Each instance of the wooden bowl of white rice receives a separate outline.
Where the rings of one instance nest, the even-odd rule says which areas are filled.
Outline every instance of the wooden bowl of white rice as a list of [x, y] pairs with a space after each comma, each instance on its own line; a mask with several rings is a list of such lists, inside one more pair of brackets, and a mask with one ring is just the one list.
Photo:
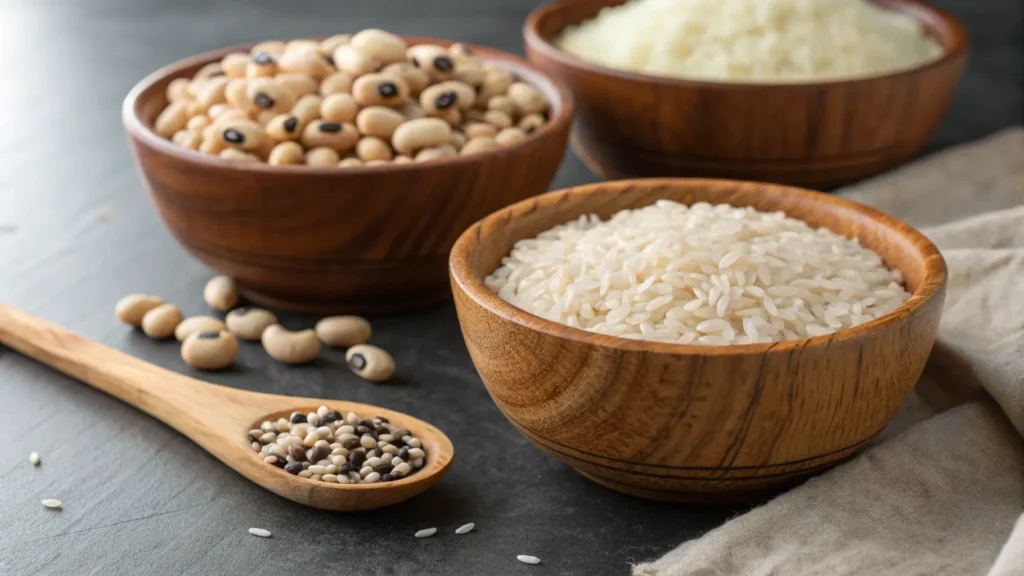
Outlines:
[[653, 499], [704, 502], [748, 499], [794, 484], [853, 455], [885, 427], [919, 378], [935, 339], [945, 294], [946, 268], [941, 254], [925, 236], [900, 221], [859, 204], [817, 192], [778, 185], [720, 180], [650, 179], [602, 183], [554, 192], [512, 205], [476, 223], [457, 240], [450, 257], [450, 274], [460, 323], [472, 359], [494, 401], [509, 420], [536, 445], [594, 481], [619, 491]]

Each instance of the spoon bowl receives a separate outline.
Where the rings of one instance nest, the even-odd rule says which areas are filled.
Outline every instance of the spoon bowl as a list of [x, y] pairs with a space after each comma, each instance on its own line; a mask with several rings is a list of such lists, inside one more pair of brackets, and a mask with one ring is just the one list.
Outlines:
[[[14, 308], [0, 304], [0, 343], [126, 402], [170, 426], [255, 484], [300, 504], [331, 511], [354, 511], [380, 508], [406, 500], [427, 490], [446, 473], [454, 457], [453, 445], [444, 433], [430, 424], [406, 414], [371, 405], [344, 401], [285, 396], [245, 391], [204, 382], [156, 366], [78, 335]], [[361, 484], [340, 484], [317, 481], [290, 474], [265, 462], [252, 448], [246, 433], [266, 421], [286, 417], [295, 411], [314, 412], [321, 404], [342, 412], [353, 412], [366, 417], [383, 416], [396, 426], [407, 429], [421, 441], [426, 457], [423, 467], [401, 479], [385, 483]]]

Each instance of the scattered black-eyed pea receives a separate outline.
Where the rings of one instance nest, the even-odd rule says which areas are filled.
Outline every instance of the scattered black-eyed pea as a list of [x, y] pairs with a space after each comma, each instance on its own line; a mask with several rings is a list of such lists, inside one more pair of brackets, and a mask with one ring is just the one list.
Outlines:
[[245, 163], [256, 163], [260, 162], [260, 158], [254, 154], [233, 148], [227, 148], [219, 152], [218, 156], [223, 159], [236, 162]]
[[309, 50], [291, 50], [287, 49], [278, 59], [278, 68], [283, 72], [304, 74], [318, 80], [326, 77], [335, 71], [334, 67], [327, 61], [316, 47]]
[[464, 155], [484, 152], [500, 148], [500, 146], [492, 137], [477, 137], [469, 140], [460, 150], [460, 154]]
[[391, 377], [395, 370], [394, 360], [389, 353], [378, 347], [366, 344], [359, 344], [349, 348], [346, 354], [346, 361], [351, 370], [364, 379], [375, 382], [385, 381]]
[[164, 303], [146, 312], [141, 321], [141, 326], [144, 333], [149, 337], [153, 339], [164, 339], [173, 335], [175, 328], [183, 321], [183, 315], [180, 309], [176, 306], [172, 304]]
[[421, 107], [429, 114], [455, 106], [462, 110], [467, 110], [473, 107], [476, 95], [474, 89], [466, 83], [455, 81], [446, 81], [430, 86], [420, 94], [419, 101]]
[[212, 308], [219, 311], [226, 312], [232, 309], [238, 304], [239, 298], [239, 293], [236, 283], [230, 278], [223, 275], [218, 275], [208, 281], [204, 288], [203, 296], [206, 303]]
[[242, 53], [230, 53], [223, 57], [221, 61], [222, 69], [229, 78], [242, 78], [246, 76], [246, 70], [250, 60], [249, 55]]
[[186, 129], [190, 131], [199, 131], [201, 136], [201, 131], [211, 123], [208, 117], [204, 115], [190, 117], [186, 124]]
[[489, 111], [500, 111], [512, 116], [516, 113], [516, 107], [513, 101], [507, 96], [500, 95], [492, 97], [488, 102], [487, 107]]
[[326, 121], [341, 123], [350, 123], [354, 121], [359, 110], [359, 106], [353, 96], [347, 93], [337, 93], [326, 96], [323, 100], [320, 109], [320, 118]]
[[444, 48], [434, 45], [423, 44], [410, 47], [407, 51], [407, 57], [411, 63], [427, 73], [433, 81], [440, 81], [451, 79], [454, 75], [455, 65], [453, 57], [446, 52]]
[[484, 121], [485, 121], [493, 125], [500, 130], [511, 127], [513, 124], [513, 119], [508, 113], [498, 110], [491, 110], [484, 113]]
[[172, 103], [160, 113], [154, 123], [154, 128], [158, 134], [166, 138], [172, 137], [174, 133], [184, 128], [188, 119], [186, 108], [186, 101], [180, 100]]
[[301, 98], [307, 95], [316, 93], [319, 85], [315, 79], [303, 73], [280, 73], [274, 79], [281, 85], [287, 88], [297, 98]]
[[390, 145], [384, 140], [380, 138], [372, 136], [365, 136], [357, 142], [355, 150], [359, 159], [365, 162], [380, 160], [388, 161], [392, 159], [393, 155]]
[[278, 361], [290, 364], [299, 364], [311, 362], [318, 356], [321, 348], [321, 343], [313, 329], [309, 329], [296, 332], [289, 331], [283, 327], [275, 324], [266, 328], [262, 334], [261, 342], [268, 355]]
[[171, 141], [181, 146], [194, 150], [198, 150], [200, 145], [202, 142], [202, 131], [198, 131], [180, 130], [172, 135]]
[[354, 76], [359, 76], [371, 73], [381, 68], [381, 63], [359, 50], [349, 44], [342, 44], [336, 48], [333, 54], [333, 60], [335, 65], [338, 70], [346, 71]]
[[513, 81], [512, 76], [507, 72], [500, 70], [493, 69], [486, 71], [484, 78], [477, 96], [476, 104], [478, 108], [486, 109], [488, 101], [495, 96], [506, 94]]
[[317, 322], [314, 329], [321, 342], [327, 345], [335, 347], [349, 347], [366, 343], [372, 335], [372, 326], [366, 319], [358, 316], [335, 316], [324, 318]]
[[367, 56], [385, 65], [405, 60], [407, 46], [403, 39], [393, 34], [377, 29], [365, 29], [351, 37], [349, 44]]
[[381, 73], [400, 76], [406, 83], [412, 96], [418, 96], [430, 83], [430, 77], [427, 73], [408, 62], [396, 62], [384, 67]]
[[484, 122], [472, 122], [467, 124], [463, 128], [463, 130], [470, 139], [477, 138], [489, 138], [493, 139], [497, 134], [498, 130], [494, 125]]
[[359, 132], [366, 136], [372, 136], [386, 140], [390, 140], [398, 126], [406, 121], [406, 117], [394, 109], [382, 106], [370, 106], [359, 111], [356, 117], [356, 126]]
[[333, 55], [334, 51], [340, 46], [349, 43], [352, 37], [350, 34], [337, 34], [321, 41], [318, 48], [321, 53], [326, 56], [329, 55]]
[[454, 106], [449, 108], [435, 111], [427, 114], [431, 117], [443, 120], [453, 127], [459, 126], [462, 122], [462, 111], [457, 107]]
[[264, 52], [269, 54], [276, 59], [279, 56], [284, 53], [286, 45], [285, 41], [275, 40], [261, 42], [252, 47], [250, 53], [253, 54], [260, 52]]
[[268, 163], [274, 165], [289, 165], [302, 164], [304, 161], [304, 151], [301, 145], [292, 141], [278, 143], [271, 151], [268, 158]]
[[288, 88], [280, 84], [272, 78], [252, 78], [248, 82], [246, 90], [248, 99], [260, 110], [270, 110], [277, 113], [289, 112], [295, 102], [295, 97]]
[[225, 87], [225, 97], [226, 101], [240, 111], [247, 111], [253, 106], [253, 102], [248, 96], [247, 89], [248, 83], [248, 79], [244, 78], [232, 78]]
[[397, 155], [392, 161], [393, 164], [410, 164], [415, 161], [410, 157], [405, 155]]
[[279, 68], [275, 59], [269, 52], [258, 51], [260, 52], [252, 52], [251, 56], [246, 68], [245, 76], [251, 78], [265, 77], [270, 78], [274, 77], [278, 73]]
[[266, 126], [266, 132], [275, 142], [293, 141], [299, 138], [301, 122], [297, 115], [289, 113], [290, 114], [281, 114], [272, 119]]
[[423, 162], [445, 157], [458, 155], [458, 152], [452, 144], [443, 144], [443, 145], [424, 148], [419, 151], [415, 157], [415, 162]]
[[275, 315], [271, 312], [263, 309], [251, 307], [239, 307], [228, 312], [225, 319], [227, 330], [232, 334], [241, 339], [251, 341], [259, 341], [265, 329], [270, 326], [278, 323]]
[[518, 127], [523, 130], [528, 134], [532, 133], [546, 123], [545, 117], [541, 114], [535, 113], [533, 114], [529, 114], [521, 118], [518, 123]]
[[[359, 138], [359, 133], [356, 127], [349, 123], [330, 122], [322, 120], [315, 120], [304, 127], [300, 141], [307, 149], [319, 147], [329, 147], [340, 153], [345, 153], [353, 149]], [[333, 164], [337, 164], [341, 157], [334, 159]]]
[[189, 79], [183, 78], [177, 78], [170, 82], [166, 90], [166, 96], [169, 102], [176, 102], [181, 100], [185, 100], [188, 98], [187, 89], [189, 83]]
[[452, 131], [451, 126], [445, 121], [435, 118], [422, 118], [407, 121], [400, 125], [395, 131], [392, 137], [392, 144], [395, 150], [404, 155], [410, 155], [424, 148], [450, 143]]
[[234, 363], [238, 350], [238, 343], [236, 337], [225, 331], [206, 330], [192, 333], [183, 341], [181, 349], [181, 358], [188, 364], [196, 368], [208, 370], [217, 370], [225, 368]]
[[338, 93], [350, 93], [354, 79], [350, 73], [343, 71], [337, 71], [326, 77], [319, 85], [319, 93], [325, 97]]
[[528, 84], [521, 82], [514, 82], [509, 86], [507, 94], [508, 98], [514, 103], [516, 115], [520, 117], [536, 113], [542, 113], [546, 111], [548, 107], [548, 103], [544, 96], [536, 89]]
[[397, 75], [378, 73], [371, 73], [356, 78], [352, 86], [352, 94], [359, 106], [379, 106], [398, 107], [404, 105], [409, 94], [409, 89], [404, 80]]
[[218, 332], [226, 329], [224, 322], [217, 318], [210, 316], [195, 316], [184, 319], [175, 329], [174, 334], [177, 341], [182, 342], [189, 336], [198, 332]]
[[264, 127], [254, 120], [238, 118], [233, 118], [226, 120], [218, 119], [213, 125], [218, 136], [226, 146], [246, 151], [259, 150], [262, 145], [266, 136]]
[[344, 168], [359, 167], [364, 165], [362, 161], [358, 158], [352, 157], [346, 157], [339, 161], [338, 166], [340, 168]]
[[141, 326], [143, 317], [150, 311], [158, 306], [164, 304], [164, 300], [157, 296], [142, 294], [131, 294], [118, 301], [115, 307], [115, 316], [123, 323], [137, 327]]
[[509, 127], [500, 131], [494, 139], [497, 143], [503, 146], [507, 146], [512, 145], [527, 139], [527, 133], [518, 127]]
[[319, 95], [313, 94], [308, 94], [299, 98], [292, 110], [292, 114], [298, 117], [302, 126], [303, 126], [319, 118], [320, 111], [323, 100]]
[[326, 168], [336, 166], [340, 161], [340, 156], [338, 152], [330, 147], [322, 146], [312, 148], [306, 151], [304, 161], [307, 166]]
[[226, 73], [222, 66], [221, 62], [211, 62], [200, 68], [193, 76], [194, 79], [207, 79], [226, 74]]

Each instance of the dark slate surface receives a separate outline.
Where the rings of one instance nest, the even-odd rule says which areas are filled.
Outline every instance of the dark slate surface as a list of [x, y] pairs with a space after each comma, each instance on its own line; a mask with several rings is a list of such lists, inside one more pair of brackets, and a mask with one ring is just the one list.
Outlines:
[[[374, 318], [377, 343], [395, 352], [402, 378], [399, 384], [379, 386], [360, 381], [341, 366], [341, 354], [330, 353], [314, 366], [289, 370], [272, 362], [256, 347], [244, 346], [237, 371], [208, 377], [219, 383], [258, 391], [341, 398], [384, 405], [430, 420], [448, 433], [458, 450], [451, 473], [431, 492], [390, 510], [348, 515], [307, 510], [253, 486], [169, 428], [104, 395], [5, 349], [0, 349], [0, 420], [5, 439], [0, 449], [0, 574], [278, 575], [283, 574], [626, 574], [630, 563], [654, 557], [718, 525], [738, 511], [658, 504], [622, 496], [598, 487], [531, 447], [497, 412], [471, 366], [450, 305], [398, 317]], [[488, 44], [521, 52], [520, 25], [535, 2], [528, 0], [337, 0], [290, 2], [263, 0], [7, 0], [0, 3], [0, 299], [160, 365], [188, 373], [174, 344], [155, 344], [115, 323], [111, 307], [126, 292], [159, 293], [191, 314], [206, 312], [199, 293], [210, 273], [183, 252], [161, 226], [135, 174], [119, 121], [120, 100], [135, 81], [159, 66], [197, 52], [246, 41], [350, 31], [369, 26]], [[952, 112], [930, 147], [935, 149], [970, 140], [1022, 121], [1022, 4], [1017, 0], [944, 0], [937, 2], [967, 22], [975, 43], [968, 70]], [[596, 180], [573, 158], [567, 158], [552, 188]], [[66, 502], [62, 512], [45, 511], [38, 501], [51, 496]], [[439, 526], [438, 537], [417, 541], [411, 533], [426, 526]], [[541, 557], [545, 563], [532, 568], [514, 561], [521, 552]], [[256, 539], [245, 532], [252, 525], [273, 530], [272, 540]], [[469, 520], [477, 523], [477, 532], [456, 538], [451, 531]], [[33, 449], [43, 454], [43, 467], [33, 470], [26, 458]], [[310, 318], [286, 317], [289, 326], [309, 326]]]

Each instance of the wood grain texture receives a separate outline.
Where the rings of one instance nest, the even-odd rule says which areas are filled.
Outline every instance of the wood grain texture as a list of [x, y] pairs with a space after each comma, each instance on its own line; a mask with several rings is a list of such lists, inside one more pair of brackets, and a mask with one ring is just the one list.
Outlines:
[[934, 133], [949, 108], [967, 59], [968, 43], [966, 31], [953, 17], [918, 0], [880, 0], [881, 5], [915, 16], [946, 51], [941, 59], [914, 69], [889, 75], [815, 83], [773, 85], [695, 81], [630, 73], [587, 63], [554, 47], [550, 42], [566, 27], [594, 17], [601, 8], [621, 4], [625, 0], [566, 0], [534, 10], [523, 27], [528, 57], [540, 69], [568, 83], [577, 101], [578, 122], [573, 134], [573, 149], [592, 170], [608, 179], [659, 176], [706, 176], [767, 181], [814, 187], [830, 187], [884, 171], [913, 157]]
[[[5, 345], [109, 394], [169, 425], [249, 480], [285, 498], [304, 505], [331, 511], [353, 511], [375, 509], [404, 501], [427, 490], [446, 473], [454, 457], [454, 449], [446, 435], [430, 424], [402, 413], [370, 405], [343, 401], [262, 394], [210, 384], [169, 371], [97, 343], [11, 307], [0, 304], [0, 343]], [[293, 411], [312, 412], [322, 405], [363, 416], [382, 415], [420, 439], [427, 455], [423, 468], [405, 478], [388, 483], [368, 484], [334, 484], [306, 479], [265, 463], [252, 448], [246, 433], [266, 421], [289, 416]]]
[[[468, 225], [496, 209], [546, 191], [563, 157], [573, 113], [572, 97], [562, 85], [550, 80], [515, 55], [477, 46], [469, 46], [478, 57], [508, 71], [539, 89], [552, 104], [551, 121], [523, 142], [491, 152], [424, 163], [352, 169], [314, 169], [302, 166], [241, 165], [180, 147], [160, 138], [151, 129], [153, 120], [166, 104], [165, 88], [172, 79], [191, 76], [198, 68], [230, 52], [247, 51], [251, 44], [207, 53], [165, 67], [138, 83], [123, 102], [123, 120], [147, 189], [165, 225], [185, 248], [211, 268], [234, 278], [251, 301], [278, 308], [319, 313], [389, 311], [422, 307], [450, 298], [444, 262], [454, 241]], [[410, 44], [429, 42], [448, 46], [449, 41], [405, 36]]]
[[[854, 454], [887, 424], [919, 378], [936, 336], [945, 293], [946, 266], [939, 252], [925, 237], [902, 222], [855, 203], [819, 193], [784, 186], [716, 180], [651, 180], [613, 182], [572, 188], [524, 201], [489, 216], [466, 231], [453, 248], [450, 269], [459, 319], [470, 354], [490, 394], [504, 414], [538, 447], [571, 465], [587, 477], [616, 490], [648, 498], [701, 502], [751, 498], [799, 481]], [[855, 239], [880, 254], [887, 265], [903, 271], [911, 298], [897, 310], [871, 322], [827, 336], [772, 344], [714, 347], [637, 341], [583, 331], [536, 317], [496, 297], [482, 283], [516, 242], [591, 212], [605, 219], [621, 209], [643, 207], [663, 197], [688, 204], [700, 201], [775, 210]]]

